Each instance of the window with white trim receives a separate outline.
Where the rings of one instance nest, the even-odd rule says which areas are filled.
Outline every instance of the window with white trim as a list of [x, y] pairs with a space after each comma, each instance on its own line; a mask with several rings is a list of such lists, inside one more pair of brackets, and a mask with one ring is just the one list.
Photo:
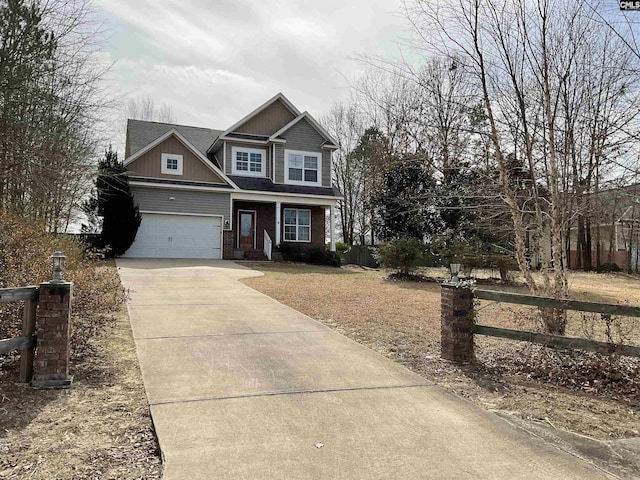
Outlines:
[[256, 149], [241, 147], [232, 147], [232, 168], [233, 174], [253, 176], [265, 176], [266, 151], [261, 149]]
[[311, 211], [304, 209], [296, 209], [284, 208], [284, 241], [297, 242], [311, 242]]
[[286, 158], [285, 179], [286, 183], [306, 185], [321, 185], [321, 153], [286, 150], [285, 153]]
[[178, 175], [183, 175], [183, 156], [178, 154], [161, 153], [161, 174]]

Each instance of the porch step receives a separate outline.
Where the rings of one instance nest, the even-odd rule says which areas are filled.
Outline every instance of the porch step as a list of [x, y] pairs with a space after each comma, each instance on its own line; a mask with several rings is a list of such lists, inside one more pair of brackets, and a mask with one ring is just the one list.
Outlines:
[[245, 251], [245, 260], [254, 261], [266, 261], [268, 260], [263, 251], [261, 250], [248, 250], [250, 251]]

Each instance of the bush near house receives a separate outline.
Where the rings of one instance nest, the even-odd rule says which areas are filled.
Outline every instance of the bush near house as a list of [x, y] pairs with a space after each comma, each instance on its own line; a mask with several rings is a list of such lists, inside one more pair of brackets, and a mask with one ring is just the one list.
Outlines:
[[342, 255], [348, 251], [351, 247], [351, 246], [346, 243], [342, 242], [336, 242], [336, 253], [341, 256]]
[[[89, 339], [93, 337], [111, 321], [112, 316], [124, 301], [124, 293], [117, 275], [113, 270], [105, 271], [99, 263], [87, 261], [84, 257], [85, 245], [71, 236], [46, 233], [41, 225], [31, 223], [22, 218], [6, 214], [0, 214], [0, 288], [16, 287], [37, 284], [52, 279], [52, 270], [50, 256], [54, 251], [62, 251], [67, 257], [64, 275], [65, 280], [74, 282], [74, 296], [72, 310], [72, 323], [71, 352], [72, 356], [80, 356], [84, 353]], [[17, 302], [0, 305], [0, 339], [19, 335], [22, 321], [20, 310], [22, 306]]]
[[305, 248], [299, 244], [293, 243], [282, 243], [279, 248], [284, 260], [286, 261], [299, 262], [320, 265], [333, 266], [338, 267], [341, 263], [340, 257], [336, 252], [332, 252], [325, 247]]

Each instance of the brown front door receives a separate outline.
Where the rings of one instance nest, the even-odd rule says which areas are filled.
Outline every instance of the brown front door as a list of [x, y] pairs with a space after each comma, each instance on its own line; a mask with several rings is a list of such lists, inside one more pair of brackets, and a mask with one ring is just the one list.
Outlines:
[[246, 251], [255, 249], [254, 238], [255, 240], [255, 212], [239, 211], [239, 218], [238, 222], [239, 226], [239, 249]]

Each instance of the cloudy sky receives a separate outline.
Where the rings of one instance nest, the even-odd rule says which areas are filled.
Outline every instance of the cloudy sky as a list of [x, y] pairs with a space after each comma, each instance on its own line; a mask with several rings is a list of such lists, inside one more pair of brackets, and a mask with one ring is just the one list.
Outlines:
[[401, 14], [402, 0], [327, 0], [320, 2], [281, 0], [97, 0], [101, 19], [110, 32], [107, 53], [114, 65], [110, 73], [110, 81], [119, 93], [133, 97], [148, 95], [159, 103], [169, 103], [176, 115], [178, 123], [224, 129], [278, 92], [282, 92], [299, 108], [320, 117], [333, 102], [348, 96], [348, 84], [366, 67], [352, 59], [360, 54], [377, 55], [397, 55], [397, 44], [405, 35], [406, 23]]

